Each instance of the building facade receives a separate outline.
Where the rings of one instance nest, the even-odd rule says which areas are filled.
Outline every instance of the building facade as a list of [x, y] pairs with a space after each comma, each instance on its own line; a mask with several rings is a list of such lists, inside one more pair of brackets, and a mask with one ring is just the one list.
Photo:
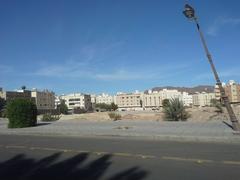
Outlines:
[[97, 95], [96, 97], [96, 101], [97, 105], [98, 103], [102, 103], [109, 104], [114, 103], [114, 96], [109, 95], [104, 93], [100, 94], [102, 95]]
[[163, 99], [162, 94], [156, 91], [148, 91], [148, 93], [145, 93], [143, 96], [143, 100], [142, 98], [143, 104], [144, 109], [149, 109], [160, 108], [161, 105], [162, 107], [162, 101]]
[[0, 92], [0, 97], [4, 99], [8, 102], [14, 99], [19, 98], [28, 99], [33, 101], [34, 102], [36, 101], [34, 100], [36, 99], [32, 98], [31, 93], [32, 92], [28, 90], [24, 90], [10, 91], [4, 91], [2, 88]]
[[118, 105], [118, 109], [121, 110], [141, 110], [143, 109], [143, 105], [142, 98], [143, 94], [141, 93], [118, 93], [116, 97], [116, 104]]
[[[223, 83], [222, 84], [223, 87], [225, 91], [225, 93], [228, 98], [230, 103], [240, 103], [240, 84], [237, 84], [234, 80], [230, 80], [227, 84]], [[215, 94], [217, 100], [220, 100], [221, 99], [221, 95], [220, 90], [218, 86], [219, 85], [216, 85], [214, 90]]]
[[228, 84], [227, 83], [225, 87], [224, 87], [226, 95], [228, 96], [230, 103], [240, 103], [240, 84], [237, 84], [235, 81], [231, 80], [230, 80]]
[[208, 93], [204, 92], [200, 93], [196, 92], [198, 93], [193, 94], [192, 98], [193, 100], [193, 105], [196, 106], [200, 107], [209, 106], [211, 105], [211, 100], [216, 98], [215, 95], [215, 93]]
[[63, 95], [62, 94], [61, 99], [63, 99], [69, 110], [73, 110], [75, 108], [81, 108], [87, 110], [87, 111], [92, 109], [91, 96], [86, 94], [78, 93], [72, 93], [74, 94]]
[[186, 106], [192, 106], [193, 102], [193, 96], [189, 94], [186, 92], [182, 92], [180, 100], [182, 100], [182, 101], [185, 107]]
[[41, 112], [45, 111], [54, 110], [55, 108], [55, 94], [52, 92], [47, 90], [41, 91], [36, 90], [38, 89], [33, 89], [31, 92], [31, 97], [35, 98], [35, 103], [37, 107], [38, 111], [43, 111]]

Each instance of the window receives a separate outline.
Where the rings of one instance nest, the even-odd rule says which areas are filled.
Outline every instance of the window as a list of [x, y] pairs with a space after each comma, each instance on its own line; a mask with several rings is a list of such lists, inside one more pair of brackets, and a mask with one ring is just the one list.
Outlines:
[[69, 101], [80, 101], [80, 98], [76, 98], [74, 99], [69, 99]]

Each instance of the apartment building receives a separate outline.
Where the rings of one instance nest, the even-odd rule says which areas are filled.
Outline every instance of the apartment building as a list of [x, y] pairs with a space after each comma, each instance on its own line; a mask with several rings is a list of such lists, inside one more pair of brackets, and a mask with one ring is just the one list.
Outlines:
[[59, 105], [60, 105], [61, 101], [60, 96], [55, 96], [55, 108], [56, 110]]
[[118, 93], [116, 97], [116, 104], [118, 105], [118, 109], [121, 110], [142, 110], [143, 108], [143, 104], [142, 99], [143, 93], [136, 92], [138, 93]]
[[180, 101], [181, 99], [185, 107], [186, 106], [191, 106], [193, 103], [193, 96], [189, 94], [186, 92], [182, 92], [181, 94]]
[[114, 96], [109, 95], [104, 93], [100, 94], [102, 95], [97, 95], [96, 97], [96, 101], [97, 105], [98, 103], [102, 103], [109, 104], [114, 103]]
[[215, 93], [208, 93], [204, 92], [200, 93], [198, 92], [192, 95], [193, 105], [196, 106], [202, 107], [206, 106], [210, 106], [211, 104], [211, 100], [216, 98], [215, 95]]
[[31, 97], [35, 99], [35, 103], [39, 112], [43, 112], [55, 109], [55, 93], [47, 90], [39, 91], [37, 89], [33, 89], [31, 92]]
[[226, 84], [224, 88], [225, 90], [225, 92], [228, 97], [230, 102], [233, 103], [239, 103], [240, 101], [240, 84], [238, 84], [233, 80], [231, 80], [227, 83], [229, 84]]
[[192, 95], [190, 95], [186, 92], [182, 92], [182, 93], [177, 90], [172, 90], [164, 89], [160, 91], [153, 91], [153, 93], [150, 89], [146, 94], [143, 95], [143, 104], [145, 109], [147, 109], [158, 108], [162, 106], [162, 101], [165, 99], [172, 99], [177, 98], [182, 101], [183, 101], [184, 106], [191, 106], [192, 104]]
[[[234, 80], [230, 80], [227, 84], [223, 83], [222, 84], [223, 87], [225, 91], [226, 96], [228, 96], [230, 104], [231, 103], [240, 103], [240, 84], [237, 84]], [[221, 95], [220, 90], [218, 86], [219, 85], [215, 85], [215, 90], [214, 88], [215, 95], [217, 100], [220, 100], [221, 99]]]
[[163, 98], [161, 93], [157, 91], [153, 91], [153, 93], [150, 89], [148, 92], [148, 93], [143, 94], [143, 100], [142, 98], [143, 104], [144, 109], [148, 109], [159, 108], [161, 105], [162, 107], [162, 102]]
[[72, 93], [74, 94], [63, 95], [62, 94], [61, 99], [65, 100], [65, 104], [66, 104], [69, 110], [73, 110], [75, 108], [82, 108], [86, 110], [90, 110], [92, 108], [91, 97], [91, 96], [86, 94], [80, 93]]
[[[221, 97], [221, 93], [218, 85], [215, 85], [214, 91], [215, 95], [215, 99], [220, 101]], [[223, 82], [222, 85], [223, 88], [225, 89], [226, 84]]]
[[0, 93], [0, 97], [6, 100], [7, 102], [17, 98], [21, 98], [33, 100], [31, 101], [35, 102], [35, 99], [31, 97], [31, 91], [27, 90], [23, 90], [11, 91], [4, 91], [1, 87]]
[[89, 95], [91, 96], [91, 102], [92, 104], [96, 104], [96, 95], [94, 94]]

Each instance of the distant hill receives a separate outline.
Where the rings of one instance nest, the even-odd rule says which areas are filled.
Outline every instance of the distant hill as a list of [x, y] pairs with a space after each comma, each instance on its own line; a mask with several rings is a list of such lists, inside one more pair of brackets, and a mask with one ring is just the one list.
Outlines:
[[[200, 86], [192, 87], [175, 87], [171, 86], [157, 87], [152, 88], [152, 91], [159, 91], [163, 89], [168, 89], [170, 90], [175, 89], [181, 92], [188, 92], [190, 94], [194, 94], [196, 92], [204, 92], [202, 91], [209, 93], [214, 92], [214, 86], [206, 85], [198, 85]], [[144, 91], [147, 92], [147, 91], [148, 90]]]

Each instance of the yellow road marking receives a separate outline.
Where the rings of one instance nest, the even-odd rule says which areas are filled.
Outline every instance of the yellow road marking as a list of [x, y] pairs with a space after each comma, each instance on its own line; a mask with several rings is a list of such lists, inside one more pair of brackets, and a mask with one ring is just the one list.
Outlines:
[[[3, 146], [5, 145], [0, 145], [0, 147], [6, 148], [21, 149], [37, 150], [52, 151], [60, 151], [66, 153], [88, 153], [98, 155], [102, 155], [111, 154], [115, 156], [126, 157], [136, 158], [149, 159], [153, 159], [160, 158], [152, 155], [134, 154], [117, 152], [115, 153], [106, 152], [96, 151], [89, 151], [81, 150], [67, 149], [40, 147], [34, 147], [15, 145], [11, 145]], [[178, 161], [193, 162], [200, 164], [203, 163], [219, 163], [229, 165], [236, 165], [240, 166], [240, 161], [217, 161], [206, 159], [187, 158], [170, 156], [162, 156], [161, 159], [168, 160]]]
[[240, 165], [240, 161], [222, 161], [223, 164], [234, 165]]
[[188, 158], [176, 157], [167, 156], [163, 156], [160, 158], [167, 160], [182, 161], [194, 162], [199, 163], [213, 163], [214, 161], [213, 160], [203, 159]]
[[26, 146], [22, 146], [14, 145], [8, 145], [10, 146], [5, 146], [5, 148], [19, 148], [23, 149], [24, 148], [28, 148]]

